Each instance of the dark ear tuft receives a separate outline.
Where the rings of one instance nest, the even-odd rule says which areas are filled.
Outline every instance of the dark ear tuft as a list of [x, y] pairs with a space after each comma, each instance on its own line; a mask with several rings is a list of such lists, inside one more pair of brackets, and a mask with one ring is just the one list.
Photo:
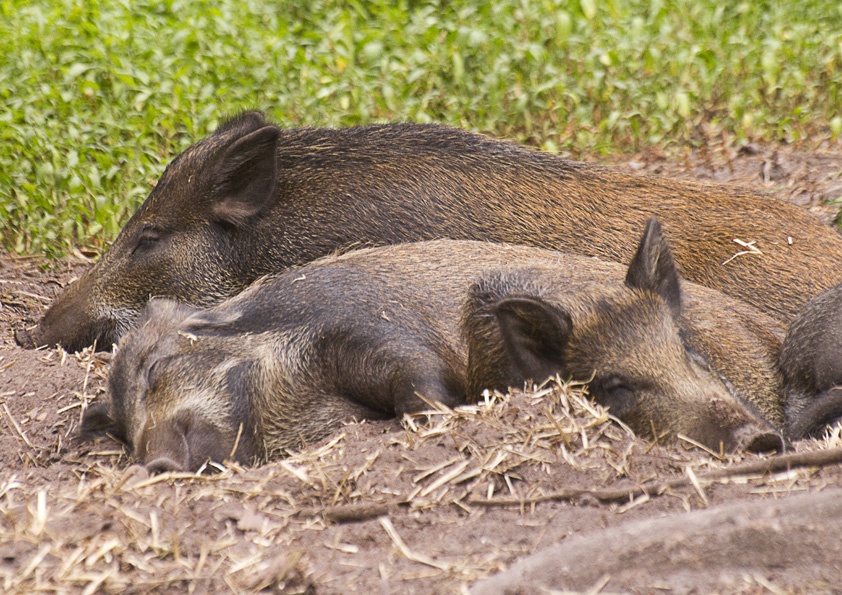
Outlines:
[[626, 286], [646, 291], [651, 291], [661, 296], [676, 317], [681, 314], [681, 293], [679, 277], [675, 263], [660, 224], [656, 218], [650, 218], [647, 224], [637, 250], [629, 266], [625, 280]]
[[266, 123], [264, 114], [259, 111], [246, 111], [224, 121], [213, 133], [214, 136], [220, 136], [233, 131], [237, 131], [239, 135], [243, 135], [263, 127]]
[[536, 382], [542, 382], [553, 375], [564, 372], [564, 350], [572, 332], [572, 322], [568, 313], [553, 307], [540, 299], [519, 297], [501, 300], [495, 307], [495, 312], [506, 349], [516, 370], [523, 376], [522, 380], [530, 379]]
[[272, 204], [276, 185], [277, 171], [276, 149], [280, 130], [273, 125], [267, 125], [238, 139], [225, 148], [214, 165], [216, 182], [214, 191], [216, 200], [212, 207], [213, 214], [220, 220], [236, 225], [242, 225], [249, 219], [261, 213]]

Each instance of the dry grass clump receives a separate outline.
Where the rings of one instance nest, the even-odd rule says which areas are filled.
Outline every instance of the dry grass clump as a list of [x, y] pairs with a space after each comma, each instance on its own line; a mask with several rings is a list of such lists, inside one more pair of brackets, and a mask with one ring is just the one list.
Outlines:
[[551, 382], [532, 391], [506, 395], [486, 391], [478, 404], [451, 410], [437, 404], [426, 414], [411, 417], [406, 420], [407, 431], [404, 446], [410, 450], [416, 450], [429, 441], [444, 440], [452, 443], [456, 455], [438, 468], [428, 468], [412, 478], [416, 486], [408, 496], [416, 507], [440, 502], [448, 496], [451, 503], [470, 506], [471, 502], [489, 500], [498, 494], [527, 499], [541, 492], [541, 487], [524, 482], [529, 467], [540, 474], [551, 475], [553, 466], [563, 464], [577, 471], [613, 470], [616, 477], [625, 475], [626, 458], [637, 441], [632, 432], [611, 417], [606, 409], [590, 401], [582, 384]]
[[[535, 390], [508, 395], [487, 392], [478, 404], [453, 409], [431, 404], [429, 412], [405, 418], [403, 430], [384, 422], [352, 423], [328, 439], [286, 459], [250, 469], [227, 463], [211, 474], [171, 473], [151, 477], [139, 466], [122, 467], [124, 454], [112, 445], [68, 458], [52, 467], [47, 482], [37, 469], [0, 478], [0, 592], [17, 592], [260, 592], [308, 593], [341, 579], [334, 558], [353, 568], [365, 568], [373, 558], [389, 553], [378, 569], [382, 578], [401, 564], [423, 568], [404, 574], [402, 580], [433, 579], [455, 584], [482, 578], [501, 568], [501, 553], [467, 548], [457, 555], [431, 556], [411, 542], [419, 522], [435, 523], [437, 518], [475, 519], [491, 509], [510, 509], [515, 518], [534, 513], [543, 502], [566, 501], [609, 506], [620, 513], [666, 493], [679, 496], [688, 508], [708, 505], [711, 484], [742, 482], [763, 493], [809, 489], [816, 466], [840, 460], [839, 429], [822, 442], [804, 443], [795, 454], [778, 457], [717, 457], [689, 445], [665, 447], [638, 439], [603, 408], [589, 401], [582, 385], [552, 382]], [[377, 519], [355, 543], [335, 528], [338, 524]]]
[[[226, 482], [223, 476], [192, 478], [186, 483], [170, 479], [157, 485], [127, 485], [123, 473], [97, 465], [89, 469], [74, 487], [69, 481], [36, 490], [14, 478], [0, 485], [0, 543], [9, 553], [0, 569], [0, 590], [5, 593], [47, 591], [91, 593], [100, 592], [191, 592], [228, 586], [232, 592], [256, 591], [266, 587], [279, 588], [285, 592], [308, 592], [310, 586], [299, 565], [301, 551], [263, 551], [261, 539], [272, 526], [255, 527], [251, 534], [236, 530], [256, 521], [244, 510], [211, 512], [206, 519], [183, 513], [205, 499], [209, 487], [216, 498], [225, 494], [209, 486]], [[222, 530], [203, 531], [202, 522], [213, 523], [214, 519], [233, 520], [235, 524], [223, 523]]]
[[[323, 530], [330, 524], [453, 506], [470, 513], [473, 500], [503, 495], [528, 498], [541, 489], [529, 486], [530, 474], [550, 476], [553, 466], [568, 464], [584, 471], [598, 467], [601, 459], [620, 470], [624, 452], [611, 445], [634, 439], [611, 420], [605, 410], [588, 402], [578, 387], [556, 385], [516, 396], [489, 394], [478, 405], [450, 410], [440, 408], [405, 420], [405, 429], [366, 439], [374, 424], [352, 424], [331, 438], [296, 455], [259, 468], [245, 469], [231, 463], [214, 474], [170, 473], [151, 477], [140, 467], [119, 468], [123, 455], [119, 450], [94, 450], [57, 482], [45, 484], [36, 477], [9, 477], [0, 487], [0, 544], [11, 553], [0, 566], [0, 583], [4, 592], [60, 591], [101, 592], [187, 591], [226, 588], [236, 591], [255, 591], [268, 587], [286, 592], [307, 592], [313, 585], [299, 540], [300, 534]], [[380, 524], [392, 547], [406, 558], [465, 581], [494, 572], [500, 565], [479, 557], [471, 567], [469, 554], [462, 560], [436, 561], [411, 551], [392, 522], [384, 517]]]

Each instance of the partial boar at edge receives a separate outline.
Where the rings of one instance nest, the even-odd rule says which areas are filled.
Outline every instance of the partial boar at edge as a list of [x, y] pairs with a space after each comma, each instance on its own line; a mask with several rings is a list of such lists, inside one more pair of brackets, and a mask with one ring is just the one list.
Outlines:
[[842, 420], [842, 284], [829, 289], [810, 300], [799, 313], [789, 329], [783, 343], [780, 366], [784, 379], [784, 390], [786, 397], [786, 414], [789, 434], [794, 438], [809, 437], [820, 437], [830, 425], [838, 423]]
[[[637, 237], [647, 218], [658, 215], [669, 235], [679, 270], [689, 280], [720, 290], [788, 323], [808, 298], [841, 281], [842, 241], [835, 232], [796, 207], [743, 189], [627, 174], [572, 161], [461, 130], [436, 125], [390, 124], [333, 130], [314, 128], [281, 130], [255, 111], [232, 119], [173, 160], [154, 189], [98, 263], [56, 299], [35, 329], [16, 331], [17, 342], [28, 347], [58, 344], [71, 351], [94, 343], [106, 349], [132, 327], [149, 297], [165, 297], [206, 309], [234, 295], [263, 275], [275, 273], [349, 247], [445, 238], [526, 244], [629, 263]], [[740, 249], [734, 239], [754, 243], [764, 254], [734, 257]]]

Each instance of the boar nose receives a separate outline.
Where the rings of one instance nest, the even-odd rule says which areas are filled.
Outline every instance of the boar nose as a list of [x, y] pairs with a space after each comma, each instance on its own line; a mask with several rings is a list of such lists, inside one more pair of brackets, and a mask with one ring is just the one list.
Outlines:
[[160, 456], [145, 465], [150, 474], [159, 474], [167, 472], [178, 472], [183, 471], [183, 467], [173, 459], [165, 456]]
[[742, 443], [738, 450], [742, 450], [754, 453], [766, 453], [770, 452], [783, 453], [785, 449], [785, 443], [783, 437], [778, 433], [772, 430], [765, 428], [742, 428], [743, 431], [738, 432], [738, 442]]
[[14, 338], [18, 346], [28, 349], [33, 349], [39, 346], [29, 329], [18, 329], [14, 331]]

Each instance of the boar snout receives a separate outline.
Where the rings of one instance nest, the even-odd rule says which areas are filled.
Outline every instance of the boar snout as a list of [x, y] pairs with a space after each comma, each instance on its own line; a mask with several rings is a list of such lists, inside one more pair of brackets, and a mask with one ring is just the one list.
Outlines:
[[168, 457], [163, 456], [155, 459], [150, 462], [146, 463], [145, 467], [150, 474], [159, 474], [169, 472], [179, 472], [185, 470], [179, 463]]
[[183, 410], [174, 415], [172, 419], [149, 424], [135, 443], [135, 454], [138, 460], [142, 461], [151, 473], [160, 473], [168, 471], [196, 471], [209, 461], [222, 462], [229, 458], [232, 454], [234, 442], [227, 434], [192, 410]]
[[787, 433], [791, 439], [820, 436], [828, 427], [842, 418], [842, 325], [842, 285], [832, 288], [811, 299], [801, 311], [791, 326], [784, 341], [780, 359], [780, 368], [783, 375], [788, 426]]
[[[77, 351], [95, 343], [99, 349], [110, 349], [112, 341], [116, 341], [121, 332], [117, 332], [117, 319], [101, 317], [89, 311], [92, 302], [90, 298], [93, 291], [91, 280], [93, 276], [90, 270], [86, 275], [71, 284], [46, 312], [35, 328], [29, 329], [20, 329], [15, 332], [15, 341], [22, 347], [30, 349], [60, 345], [68, 352]], [[127, 321], [124, 325], [128, 328], [132, 323]]]
[[[786, 450], [786, 444], [782, 434], [754, 410], [752, 406], [738, 395], [722, 394], [715, 397], [708, 397], [696, 400], [696, 404], [706, 404], [697, 410], [691, 404], [681, 423], [686, 435], [713, 450], [725, 452], [782, 453]], [[698, 420], [703, 423], [694, 423], [693, 420]]]
[[787, 431], [790, 439], [813, 438], [818, 438], [832, 426], [842, 422], [842, 387], [836, 386], [813, 397], [805, 407], [799, 411], [798, 416], [793, 419], [789, 420]]
[[736, 450], [757, 453], [770, 453], [768, 452], [783, 453], [786, 449], [786, 444], [782, 436], [773, 430], [753, 427], [741, 428], [737, 433], [737, 438], [743, 442], [742, 445], [738, 445]]

